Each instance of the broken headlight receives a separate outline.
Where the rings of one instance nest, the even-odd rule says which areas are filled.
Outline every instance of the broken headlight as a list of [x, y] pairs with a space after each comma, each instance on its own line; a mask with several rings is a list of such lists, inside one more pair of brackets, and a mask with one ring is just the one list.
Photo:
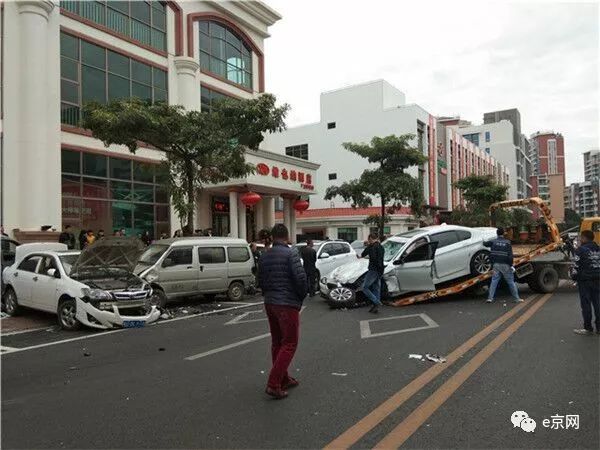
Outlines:
[[103, 300], [112, 300], [113, 298], [110, 292], [100, 289], [96, 289], [82, 288], [82, 296], [83, 298], [93, 302]]

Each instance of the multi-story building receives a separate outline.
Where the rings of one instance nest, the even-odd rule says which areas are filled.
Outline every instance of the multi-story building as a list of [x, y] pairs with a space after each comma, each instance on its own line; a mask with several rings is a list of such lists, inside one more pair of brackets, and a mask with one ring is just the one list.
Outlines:
[[[371, 227], [362, 223], [367, 217], [380, 212], [380, 204], [376, 198], [371, 208], [354, 209], [340, 198], [325, 200], [323, 195], [330, 186], [337, 185], [358, 178], [369, 165], [365, 159], [344, 149], [342, 144], [346, 142], [358, 142], [369, 143], [374, 136], [400, 135], [410, 133], [415, 136], [412, 144], [430, 159], [421, 167], [410, 167], [407, 172], [421, 180], [423, 186], [425, 202], [431, 210], [449, 211], [457, 203], [453, 203], [452, 181], [471, 173], [492, 173], [497, 163], [476, 146], [468, 142], [444, 123], [418, 105], [406, 103], [404, 94], [383, 79], [323, 93], [320, 99], [320, 120], [315, 123], [289, 128], [285, 131], [267, 136], [264, 143], [266, 148], [293, 156], [312, 159], [321, 165], [316, 181], [316, 190], [320, 194], [311, 198], [311, 208], [298, 217], [298, 225], [304, 235], [315, 237], [343, 238], [347, 240], [365, 239]], [[416, 225], [407, 206], [394, 213], [385, 231], [390, 234], [404, 231]], [[508, 176], [506, 168], [499, 168], [498, 173]], [[453, 165], [453, 151], [457, 155]]]
[[[531, 140], [530, 157], [533, 167], [533, 172], [530, 178], [530, 183], [532, 187], [532, 195], [540, 197], [548, 203], [553, 215], [557, 220], [564, 217], [564, 197], [563, 193], [565, 184], [565, 158], [564, 139], [562, 135], [553, 131], [539, 131], [531, 135]], [[560, 184], [560, 190], [555, 186]]]
[[526, 179], [529, 158], [524, 153], [521, 148], [521, 138], [519, 133], [518, 137], [518, 144], [515, 144], [515, 134], [513, 125], [508, 119], [503, 119], [498, 122], [489, 123], [480, 125], [473, 125], [468, 122], [461, 122], [456, 125], [457, 132], [492, 156], [494, 159], [507, 168], [510, 173], [509, 188], [508, 196], [512, 199], [523, 198], [527, 198], [529, 184]]
[[[83, 229], [125, 229], [129, 235], [148, 230], [154, 235], [169, 233], [179, 227], [157, 169], [164, 155], [152, 148], [141, 148], [133, 156], [125, 147], [113, 145], [108, 148], [78, 126], [83, 104], [92, 100], [104, 103], [120, 98], [137, 97], [155, 102], [167, 101], [194, 110], [210, 111], [212, 101], [222, 97], [253, 98], [265, 90], [264, 41], [269, 35], [267, 29], [282, 17], [261, 1], [214, 2], [210, 1], [69, 1], [29, 0], [16, 2], [2, 2], [2, 166], [2, 223], [7, 231], [30, 232], [47, 224], [59, 230], [64, 223]], [[246, 237], [258, 227], [274, 223], [275, 198], [285, 194], [287, 218], [295, 197], [312, 193], [312, 179], [318, 166], [306, 161], [262, 150], [247, 153], [246, 160], [262, 168], [255, 175], [204, 189], [198, 203], [198, 228], [213, 228], [215, 234]], [[252, 189], [263, 197], [255, 208], [246, 208], [238, 194]], [[276, 169], [295, 174], [294, 178], [274, 175]]]
[[590, 181], [596, 179], [600, 179], [600, 149], [594, 149], [588, 151], [583, 154], [584, 160], [584, 165], [585, 181]]
[[571, 185], [564, 188], [564, 195], [565, 207], [573, 210], [582, 217], [595, 217], [600, 216], [600, 177], [592, 180], [578, 183], [572, 183]]

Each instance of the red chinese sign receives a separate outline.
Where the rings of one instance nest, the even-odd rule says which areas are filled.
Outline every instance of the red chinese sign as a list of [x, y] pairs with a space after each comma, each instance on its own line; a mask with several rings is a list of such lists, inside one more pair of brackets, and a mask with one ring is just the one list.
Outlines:
[[260, 163], [256, 165], [257, 174], [264, 176], [270, 175], [274, 178], [280, 178], [282, 179], [300, 183], [302, 189], [309, 190], [314, 190], [314, 186], [312, 183], [312, 175], [300, 171], [283, 168], [281, 168], [274, 166], [269, 167], [266, 163]]

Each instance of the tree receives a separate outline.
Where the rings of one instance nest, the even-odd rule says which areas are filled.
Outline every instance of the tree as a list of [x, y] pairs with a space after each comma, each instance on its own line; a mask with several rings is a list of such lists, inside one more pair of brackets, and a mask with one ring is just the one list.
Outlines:
[[119, 144], [127, 146], [130, 152], [135, 153], [141, 143], [147, 144], [165, 153], [164, 166], [168, 175], [166, 181], [173, 205], [181, 221], [186, 221], [183, 229], [190, 233], [194, 230], [194, 214], [196, 195], [203, 186], [245, 176], [253, 172], [254, 167], [246, 163], [244, 153], [247, 148], [256, 149], [263, 138], [263, 133], [280, 131], [285, 128], [284, 119], [289, 109], [288, 105], [275, 106], [275, 96], [264, 94], [257, 98], [246, 100], [227, 99], [216, 103], [211, 112], [187, 111], [181, 106], [169, 105], [165, 103], [151, 103], [137, 99], [119, 100], [108, 104], [88, 103], [84, 108], [82, 126], [91, 130], [94, 137], [103, 141], [104, 145]]
[[582, 219], [580, 215], [574, 210], [569, 208], [565, 208], [564, 216], [564, 220], [566, 228], [567, 229], [579, 228], [581, 224]]
[[[452, 185], [461, 191], [466, 204], [466, 209], [461, 207], [455, 208], [451, 216], [452, 223], [468, 226], [485, 226], [489, 224], [489, 207], [494, 203], [505, 200], [508, 192], [508, 186], [499, 184], [492, 175], [470, 175], [457, 181]], [[497, 210], [495, 220], [498, 225], [509, 220], [504, 210]]]
[[413, 211], [418, 215], [423, 202], [422, 186], [418, 179], [405, 172], [408, 167], [424, 164], [428, 160], [419, 150], [411, 146], [410, 142], [416, 137], [412, 134], [407, 134], [399, 136], [372, 137], [370, 144], [346, 142], [342, 145], [345, 149], [366, 159], [371, 164], [375, 164], [375, 168], [364, 170], [360, 177], [337, 186], [332, 186], [327, 189], [325, 199], [330, 200], [338, 196], [351, 203], [353, 208], [358, 207], [367, 207], [372, 205], [373, 198], [379, 198], [381, 205], [380, 214], [368, 217], [364, 223], [377, 223], [380, 235], [383, 236], [385, 222], [390, 220], [388, 215], [398, 210], [403, 202], [409, 202]]

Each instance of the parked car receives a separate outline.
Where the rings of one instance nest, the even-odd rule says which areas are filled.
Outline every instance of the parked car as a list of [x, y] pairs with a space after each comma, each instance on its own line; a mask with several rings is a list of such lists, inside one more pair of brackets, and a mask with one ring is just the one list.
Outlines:
[[357, 255], [361, 255], [365, 247], [365, 241], [363, 240], [355, 240], [350, 244], [357, 254]]
[[24, 244], [17, 247], [15, 263], [3, 271], [7, 286], [3, 296], [6, 312], [11, 315], [17, 314], [22, 306], [57, 314], [59, 324], [63, 329], [72, 330], [79, 328], [81, 324], [95, 328], [106, 329], [118, 326], [129, 327], [143, 326], [158, 319], [161, 311], [151, 305], [152, 289], [150, 285], [132, 273], [133, 266], [144, 247], [140, 240], [133, 238], [105, 238], [94, 243], [81, 252], [67, 250], [66, 244], [52, 243]]
[[[435, 290], [438, 285], [466, 276], [482, 274], [491, 269], [488, 249], [482, 243], [496, 236], [496, 229], [487, 227], [473, 228], [450, 225], [441, 225], [416, 229], [390, 237], [383, 244], [385, 266], [382, 287], [382, 297], [394, 297], [409, 292]], [[320, 291], [332, 306], [347, 307], [356, 303], [356, 293], [360, 292], [363, 279], [368, 269], [368, 259], [364, 258], [340, 267], [327, 276], [320, 279]]]
[[[3, 268], [11, 266], [15, 262], [16, 254], [16, 247], [20, 245], [20, 243], [5, 236], [0, 235], [0, 267]], [[0, 293], [3, 293], [5, 288], [4, 279], [2, 275], [2, 271], [0, 268]], [[2, 310], [4, 310], [4, 306], [2, 303]]]
[[157, 306], [164, 307], [167, 302], [179, 298], [202, 294], [209, 297], [225, 292], [231, 301], [239, 301], [255, 282], [253, 271], [254, 263], [248, 243], [244, 239], [209, 237], [194, 237], [192, 238], [175, 238], [156, 241], [139, 257], [135, 273], [151, 284], [154, 291]]
[[[357, 260], [357, 256], [356, 251], [352, 248], [350, 244], [345, 241], [337, 240], [330, 240], [326, 241], [313, 241], [317, 256], [316, 267], [318, 279], [329, 274], [338, 267]], [[294, 246], [301, 253], [302, 248], [306, 246], [306, 242], [299, 243]]]

